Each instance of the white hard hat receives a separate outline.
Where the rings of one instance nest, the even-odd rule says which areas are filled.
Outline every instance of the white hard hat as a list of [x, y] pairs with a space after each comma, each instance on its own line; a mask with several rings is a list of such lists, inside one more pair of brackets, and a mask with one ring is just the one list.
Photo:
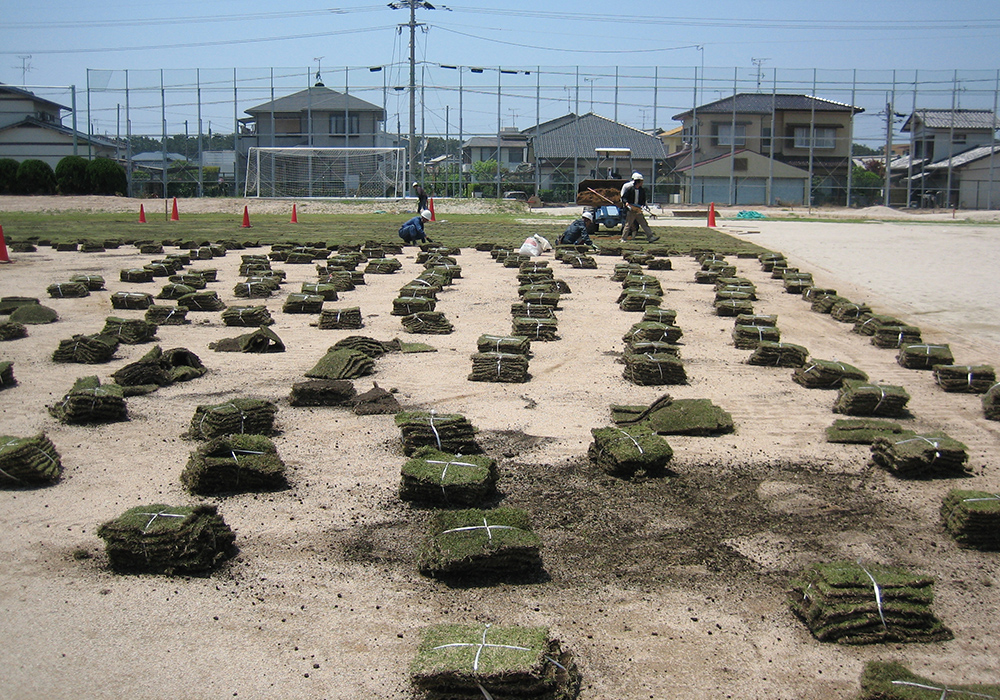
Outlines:
[[633, 180], [644, 180], [644, 179], [642, 174], [638, 172], [633, 172], [631, 176], [632, 181]]
[[430, 210], [425, 210], [420, 211], [420, 216], [424, 219], [430, 221], [433, 217], [433, 216]]
[[591, 212], [587, 211], [582, 214], [582, 217], [589, 220], [593, 220], [594, 216], [595, 215]]
[[415, 181], [412, 184], [413, 188], [414, 187], [418, 186], [419, 183]]

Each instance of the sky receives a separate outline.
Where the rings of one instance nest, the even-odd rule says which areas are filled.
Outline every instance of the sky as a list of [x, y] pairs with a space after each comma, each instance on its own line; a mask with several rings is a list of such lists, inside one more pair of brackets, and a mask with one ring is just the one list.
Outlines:
[[[1000, 3], [995, 0], [757, 0], [702, 0], [696, 3], [634, 2], [613, 4], [605, 0], [479, 2], [464, 0], [448, 5], [435, 2], [435, 9], [417, 9], [417, 82], [453, 88], [426, 98], [420, 118], [427, 131], [457, 133], [455, 80], [461, 72], [467, 86], [495, 89], [499, 78], [507, 104], [499, 108], [472, 88], [463, 107], [462, 133], [495, 132], [497, 124], [522, 128], [558, 113], [593, 111], [637, 126], [673, 128], [672, 115], [691, 107], [692, 95], [686, 86], [666, 87], [655, 98], [627, 89], [634, 76], [677, 78], [682, 83], [699, 71], [700, 104], [724, 97], [735, 89], [810, 93], [815, 71], [831, 99], [866, 106], [860, 130], [875, 139], [894, 76], [902, 85], [893, 111], [906, 113], [916, 102], [905, 84], [917, 85], [920, 101], [947, 107], [954, 93], [968, 107], [992, 108], [1000, 56]], [[319, 69], [328, 88], [349, 90], [371, 102], [388, 106], [390, 131], [396, 121], [406, 130], [405, 92], [393, 89], [408, 82], [408, 9], [391, 9], [386, 3], [329, 5], [329, 0], [196, 0], [149, 4], [116, 0], [0, 0], [0, 83], [31, 86], [77, 86], [78, 90], [121, 87], [127, 70], [131, 88], [157, 88], [161, 69], [186, 85], [196, 68], [200, 84], [221, 86], [232, 79], [257, 81], [257, 90], [243, 90], [240, 109], [269, 100], [264, 83], [277, 85], [279, 95], [303, 88]], [[211, 87], [204, 114], [222, 131], [233, 131], [232, 95]], [[94, 96], [97, 131], [120, 129], [121, 95]], [[159, 115], [132, 119], [136, 130], [159, 129]], [[40, 93], [68, 105], [67, 91]], [[545, 110], [531, 102], [536, 93], [544, 93]], [[166, 120], [176, 123], [182, 111], [171, 107]], [[467, 67], [488, 66], [485, 74], [470, 74]], [[442, 65], [458, 66], [447, 75]]]

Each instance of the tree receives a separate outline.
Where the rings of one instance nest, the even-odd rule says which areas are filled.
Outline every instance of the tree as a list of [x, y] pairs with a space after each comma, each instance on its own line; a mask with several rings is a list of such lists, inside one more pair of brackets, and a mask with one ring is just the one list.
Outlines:
[[87, 174], [92, 194], [109, 195], [125, 195], [127, 188], [127, 180], [124, 168], [116, 162], [106, 158], [96, 158], [87, 164]]
[[852, 146], [852, 155], [856, 156], [879, 155], [882, 153], [882, 146], [877, 149], [873, 149], [862, 143], [854, 143]]
[[21, 162], [18, 168], [16, 178], [16, 188], [20, 193], [32, 195], [37, 194], [47, 195], [55, 192], [56, 184], [54, 172], [48, 164], [38, 159], [28, 159]]
[[[854, 205], [863, 206], [870, 206], [881, 200], [884, 178], [876, 172], [866, 167], [854, 166], [852, 173], [852, 197]], [[876, 161], [868, 161], [867, 165], [875, 164], [882, 167], [884, 173], [884, 166]]]
[[88, 194], [90, 190], [87, 174], [87, 160], [80, 156], [66, 156], [57, 163], [54, 173], [58, 192], [65, 195], [82, 194]]
[[0, 161], [0, 194], [13, 193], [16, 189], [16, 177], [19, 164], [16, 160], [9, 158], [2, 158]]
[[[482, 189], [484, 197], [493, 197], [497, 196], [496, 182], [498, 165], [495, 159], [481, 161], [477, 161], [472, 164], [472, 173], [474, 182], [480, 185]], [[501, 178], [510, 171], [501, 166], [500, 172]]]

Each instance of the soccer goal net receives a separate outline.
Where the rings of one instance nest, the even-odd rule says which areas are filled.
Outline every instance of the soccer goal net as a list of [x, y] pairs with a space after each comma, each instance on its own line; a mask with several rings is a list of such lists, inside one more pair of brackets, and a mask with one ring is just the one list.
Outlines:
[[245, 196], [271, 198], [301, 197], [328, 198], [361, 197], [401, 197], [406, 191], [406, 173], [405, 148], [267, 148], [251, 147], [248, 152]]

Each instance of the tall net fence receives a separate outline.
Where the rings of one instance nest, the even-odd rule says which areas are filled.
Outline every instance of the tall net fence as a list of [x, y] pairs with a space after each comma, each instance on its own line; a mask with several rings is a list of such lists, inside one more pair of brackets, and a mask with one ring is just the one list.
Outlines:
[[266, 148], [252, 147], [248, 151], [244, 194], [248, 197], [287, 198], [311, 197], [316, 198], [395, 197], [402, 196], [406, 192], [405, 149], [399, 148]]

